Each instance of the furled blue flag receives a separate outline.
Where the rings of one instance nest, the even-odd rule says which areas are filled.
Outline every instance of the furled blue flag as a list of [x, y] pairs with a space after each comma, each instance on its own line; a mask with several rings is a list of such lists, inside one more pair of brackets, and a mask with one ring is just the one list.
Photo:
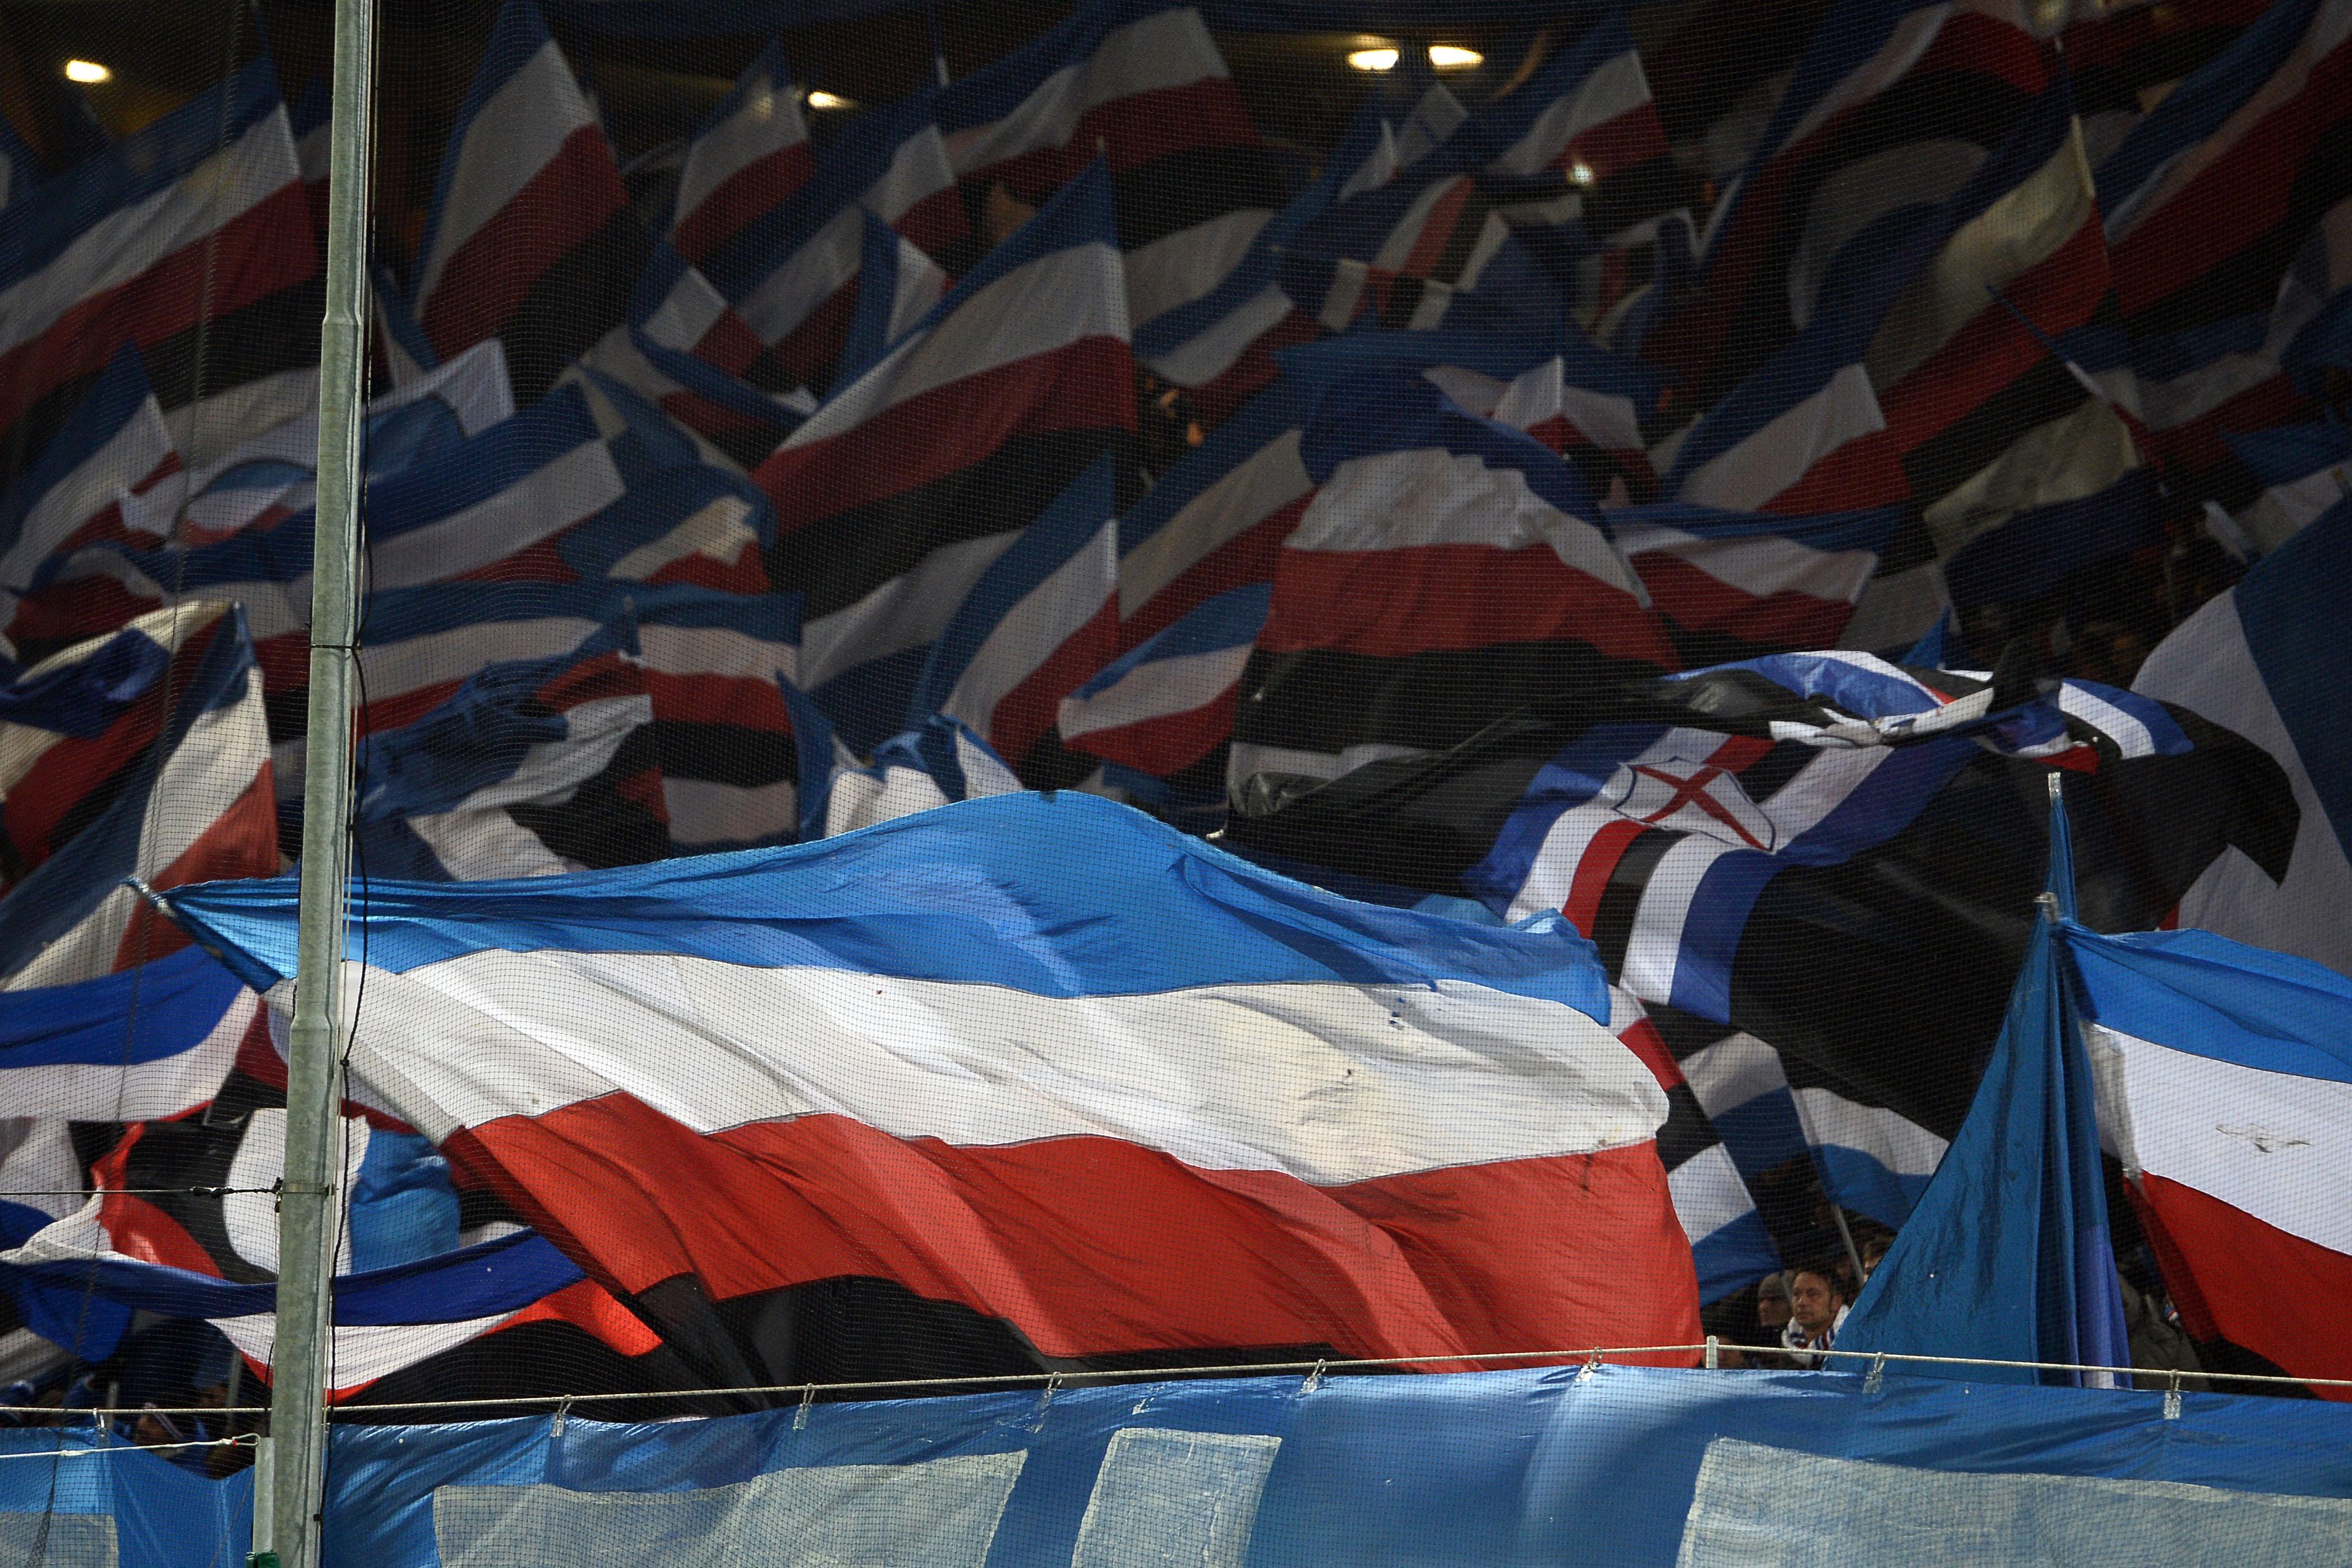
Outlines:
[[[1913, 1215], [1854, 1303], [1838, 1336], [1838, 1348], [2118, 1368], [2128, 1363], [2127, 1336], [2111, 1250], [2099, 1152], [2095, 1088], [2081, 1034], [2074, 982], [2058, 949], [2059, 920], [2074, 914], [2072, 858], [2063, 799], [2053, 794], [2050, 888], [2043, 919], [2035, 921], [2002, 1029], [1968, 1116]], [[2115, 1387], [2127, 1373], [1922, 1363], [1917, 1371], [1975, 1380]]]

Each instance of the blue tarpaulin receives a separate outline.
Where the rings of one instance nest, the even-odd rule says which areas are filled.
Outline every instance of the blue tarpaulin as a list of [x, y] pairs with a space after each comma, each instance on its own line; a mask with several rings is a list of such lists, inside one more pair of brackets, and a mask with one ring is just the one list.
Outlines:
[[[2095, 1391], [1853, 1373], [1677, 1371], [1607, 1365], [1420, 1376], [1292, 1376], [1003, 1392], [898, 1402], [827, 1403], [727, 1417], [640, 1425], [544, 1416], [439, 1427], [339, 1426], [329, 1472], [328, 1562], [341, 1568], [872, 1562], [1025, 1568], [1174, 1562], [1265, 1568], [1412, 1563], [1520, 1564], [1906, 1561], [1901, 1531], [1934, 1531], [1973, 1563], [2345, 1561], [2352, 1537], [2352, 1410], [2328, 1404], [2189, 1393], [2168, 1420], [2162, 1392]], [[73, 1515], [113, 1515], [126, 1566], [236, 1563], [244, 1550], [248, 1482], [206, 1483], [142, 1453], [61, 1461], [56, 1507]], [[19, 1540], [49, 1495], [50, 1462], [0, 1460], [0, 1544]], [[0, 1433], [0, 1455], [36, 1452], [56, 1433]]]

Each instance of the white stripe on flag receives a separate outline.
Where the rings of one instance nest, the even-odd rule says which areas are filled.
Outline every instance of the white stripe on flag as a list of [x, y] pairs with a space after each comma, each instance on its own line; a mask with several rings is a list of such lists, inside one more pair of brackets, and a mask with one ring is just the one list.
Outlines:
[[[365, 977], [371, 1026], [354, 1043], [355, 1073], [433, 1139], [511, 1115], [535, 1116], [618, 1091], [701, 1133], [815, 1114], [842, 1115], [894, 1136], [994, 1148], [1059, 1137], [1115, 1138], [1160, 1152], [1198, 1170], [1277, 1171], [1321, 1186], [1495, 1161], [1583, 1153], [1649, 1141], [1665, 1114], [1665, 1097], [1648, 1068], [1600, 1024], [1565, 1006], [1449, 978], [1417, 984], [1222, 984], [1142, 994], [1055, 997], [1007, 987], [805, 967], [752, 968], [684, 954], [481, 951], [397, 973], [372, 968]], [[678, 1071], [677, 1041], [705, 1040], [693, 1072]], [[356, 964], [343, 994], [357, 995]]]

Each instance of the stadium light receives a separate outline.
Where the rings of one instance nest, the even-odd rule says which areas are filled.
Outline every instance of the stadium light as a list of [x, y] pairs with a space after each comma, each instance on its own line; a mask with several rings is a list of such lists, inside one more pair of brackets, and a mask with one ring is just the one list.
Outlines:
[[67, 79], [78, 84], [97, 85], [110, 81], [114, 74], [110, 68], [101, 63], [79, 58], [68, 59], [64, 65], [63, 73]]
[[851, 110], [856, 107], [855, 102], [847, 98], [822, 89], [813, 89], [807, 95], [806, 102], [813, 109], [823, 110]]
[[1398, 50], [1392, 47], [1378, 47], [1356, 49], [1347, 56], [1348, 65], [1360, 71], [1384, 72], [1392, 69], [1400, 58]]
[[1484, 57], [1480, 51], [1462, 46], [1444, 44], [1433, 44], [1427, 48], [1429, 62], [1435, 68], [1447, 69], [1474, 68], [1483, 64]]

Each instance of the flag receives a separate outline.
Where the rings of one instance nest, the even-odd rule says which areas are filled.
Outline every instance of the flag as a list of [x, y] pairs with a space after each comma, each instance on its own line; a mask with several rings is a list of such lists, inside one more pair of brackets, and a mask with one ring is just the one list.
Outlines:
[[[343, 1118], [329, 1137], [343, 1155], [333, 1275], [330, 1398], [340, 1404], [521, 1392], [675, 1387], [681, 1367], [662, 1352], [659, 1337], [534, 1233], [502, 1221], [461, 1231], [460, 1199], [445, 1162], [422, 1137], [384, 1119]], [[206, 1110], [183, 1119], [137, 1123], [92, 1170], [99, 1188], [86, 1203], [0, 1255], [0, 1274], [113, 1305], [210, 1321], [267, 1380], [274, 1345], [278, 1227], [272, 1185], [282, 1177], [286, 1131], [283, 1097], [241, 1073], [233, 1073]]]
[[922, 324], [797, 428], [753, 476], [773, 502], [779, 535], [769, 562], [776, 586], [805, 595], [801, 684], [824, 706], [853, 748], [873, 744], [898, 725], [929, 647], [980, 577], [1050, 502], [1135, 426], [1125, 291], [1113, 239], [1109, 175], [1098, 168], [1069, 185], [942, 300]]
[[933, 111], [938, 89], [928, 85], [891, 105], [863, 112], [830, 139], [807, 184], [697, 263], [766, 347], [745, 378], [772, 393], [829, 393], [855, 301], [867, 212], [928, 252], [937, 252], [969, 234], [968, 222]]
[[1556, 355], [1504, 382], [1458, 365], [1435, 365], [1426, 374], [1465, 408], [1525, 432], [1575, 463], [1603, 507], [1655, 500], [1659, 480], [1649, 461], [1643, 435], [1643, 416], [1658, 397], [1658, 383], [1643, 366], [1589, 350], [1572, 356]]
[[1682, 659], [1694, 665], [1727, 662], [1755, 653], [1836, 646], [1904, 521], [1899, 508], [1798, 517], [1719, 511], [1676, 501], [1618, 510], [1610, 515], [1611, 529], [1668, 628]]
[[2285, 268], [2322, 215], [2352, 192], [2340, 152], [2351, 124], [2352, 55], [2341, 6], [2320, 0], [2289, 0], [2273, 6], [2139, 121], [2098, 170], [2098, 186], [2126, 327], [2136, 340], [2176, 339], [2235, 319], [2267, 315]]
[[688, 142], [676, 197], [668, 241], [689, 260], [698, 259], [735, 236], [751, 220], [773, 209], [810, 179], [814, 161], [800, 105], [801, 95], [783, 57], [781, 41], [773, 38], [745, 69], [730, 93], [714, 107]]
[[14, 884], [42, 864], [103, 813], [152, 750], [179, 693], [184, 690], [219, 637], [229, 636], [228, 605], [198, 602], [141, 617], [118, 633], [63, 649], [37, 664], [0, 691], [0, 886]]
[[1748, 1286], [1780, 1266], [1780, 1258], [1747, 1184], [1704, 1106], [1638, 998], [1614, 986], [1610, 988], [1610, 1030], [1652, 1069], [1667, 1097], [1667, 1114], [1657, 1133], [1657, 1145], [1677, 1216], [1691, 1247], [1702, 1303], [1710, 1303]]
[[[257, 995], [199, 948], [185, 948], [128, 970], [70, 984], [13, 991], [0, 1043], [0, 1083], [13, 1114], [64, 1121], [112, 1122], [174, 1117], [201, 1107], [214, 1097], [254, 1029], [267, 1036], [267, 1016]], [[49, 1215], [59, 1218], [78, 1205], [68, 1201]]]
[[[1653, 1143], [1665, 1104], [1652, 1073], [1606, 1029], [1607, 994], [1582, 945], [1556, 922], [1509, 931], [1352, 903], [1260, 871], [1124, 807], [1070, 792], [969, 802], [815, 846], [573, 876], [558, 886], [374, 885], [365, 912], [371, 1027], [355, 1039], [352, 1068], [467, 1170], [496, 1176], [547, 1236], [609, 1285], [724, 1304], [855, 1276], [892, 1281], [945, 1324], [1003, 1322], [1039, 1356], [1070, 1358], [1322, 1346], [1341, 1356], [1423, 1356], [1511, 1348], [1692, 1342], [1698, 1327], [1688, 1252]], [[293, 966], [290, 882], [181, 891], [174, 908], [267, 987]], [[688, 1010], [666, 988], [686, 973], [702, 976]], [[900, 1022], [913, 1008], [929, 1020], [920, 1049]]]
[[2050, 56], [2022, 8], [2000, 2], [1946, 6], [1912, 0], [1842, 0], [1821, 19], [1769, 110], [1752, 154], [1717, 200], [1701, 237], [1700, 273], [1689, 298], [1670, 308], [1643, 348], [1702, 409], [1766, 366], [1796, 335], [1834, 313], [1835, 298], [1823, 294], [1842, 272], [1895, 246], [1927, 212], [1961, 190], [2051, 81]]
[[[2352, 1089], [2352, 983], [2321, 965], [2192, 930], [2105, 936], [2068, 922], [2059, 932], [2080, 1027], [2100, 1086], [2102, 1127], [2184, 1322], [2199, 1339], [2227, 1338], [2296, 1376], [2343, 1378], [2347, 1371], [2342, 1282], [2352, 1268], [2343, 1150]], [[2315, 1388], [2322, 1397], [2344, 1398], [2344, 1389]]]
[[494, 663], [470, 678], [451, 698], [408, 725], [366, 736], [355, 752], [354, 860], [371, 879], [470, 880], [553, 875], [584, 867], [629, 864], [666, 858], [670, 851], [652, 704], [643, 669], [628, 649], [628, 626], [601, 629], [578, 649], [553, 658]]
[[1612, 12], [1501, 97], [1469, 113], [1426, 159], [1370, 189], [1350, 195], [1303, 227], [1281, 271], [1284, 290], [1298, 308], [1337, 331], [1365, 315], [1393, 327], [1437, 326], [1454, 298], [1482, 288], [1486, 270], [1518, 230], [1564, 230], [1577, 237], [1571, 249], [1590, 248], [1586, 236], [1613, 236], [1664, 210], [1675, 180], [1642, 65], [1622, 12]]
[[[187, 472], [175, 489], [184, 493], [173, 526], [152, 530], [163, 542], [192, 545], [212, 542], [247, 529], [270, 529], [311, 508], [314, 496], [318, 419], [313, 409], [246, 440]], [[515, 413], [500, 343], [491, 339], [371, 400], [365, 411], [361, 448], [370, 483], [449, 451]]]
[[2352, 975], [2352, 935], [2332, 913], [2352, 905], [2352, 763], [2335, 694], [2351, 676], [2338, 640], [2328, 634], [2336, 602], [2352, 585], [2352, 503], [2339, 503], [2264, 559], [2231, 590], [2209, 602], [2168, 637], [2142, 664], [2134, 690], [2189, 710], [2245, 735], [2284, 770], [2301, 816], [2284, 868], [2264, 868], [2237, 856], [2217, 861], [2183, 893], [2179, 923], [2313, 960]]
[[1062, 699], [1115, 657], [1118, 636], [1117, 478], [1114, 459], [1100, 457], [983, 573], [931, 648], [909, 705], [909, 723], [934, 712], [962, 721], [1043, 786], [1067, 784], [1066, 762], [1038, 750], [1053, 731]]
[[126, 877], [156, 888], [215, 878], [267, 876], [278, 864], [268, 748], [260, 679], [240, 611], [223, 615], [184, 684], [171, 693], [171, 712], [151, 746], [121, 776], [103, 808], [0, 902], [0, 986], [11, 991], [75, 983], [168, 955], [185, 943], [179, 931], [157, 920]]
[[1272, 584], [1247, 584], [1205, 601], [1176, 622], [1114, 660], [1060, 701], [1056, 727], [1065, 746], [1162, 779], [1180, 773], [1216, 753], [1231, 737], [1241, 681], [1266, 615]]
[[1909, 1363], [1906, 1371], [1982, 1383], [2026, 1383], [2089, 1387], [2128, 1386], [2129, 1372], [2074, 1368], [2128, 1368], [2131, 1355], [2116, 1274], [2099, 1156], [2098, 1093], [2079, 1022], [2078, 991], [2066, 965], [2059, 913], [2074, 904], [2073, 870], [2062, 797], [2051, 795], [2051, 907], [2032, 923], [2005, 1019], [1969, 1112], [1911, 1215], [1856, 1299], [1836, 1336], [1843, 1350], [1902, 1352], [2061, 1364], [2065, 1368]]
[[2140, 459], [2111, 394], [2080, 362], [2101, 367], [2098, 316], [2112, 305], [2105, 250], [2070, 94], [2062, 84], [2042, 96], [1940, 205], [1905, 208], [1901, 224], [1852, 250], [1822, 281], [1822, 304], [1805, 329], [1702, 418], [1677, 447], [1666, 486], [1673, 498], [1719, 507], [1800, 513], [1917, 500], [1943, 555], [2027, 507], [2080, 499], [2110, 486]]
[[409, 293], [414, 312], [436, 354], [445, 359], [491, 336], [503, 341], [518, 400], [528, 404], [541, 396], [578, 353], [624, 319], [627, 291], [640, 271], [648, 242], [628, 209], [628, 196], [602, 128], [532, 0], [505, 0], [446, 148]]
[[1090, 0], [1052, 30], [941, 89], [937, 109], [950, 162], [963, 186], [982, 194], [1000, 185], [1015, 202], [1035, 206], [1102, 158], [1111, 177], [1131, 321], [1147, 321], [1202, 299], [1230, 274], [1289, 195], [1286, 162], [1264, 143], [1198, 9], [1160, 0]]
[[[0, 1355], [18, 1378], [41, 1378], [79, 1360], [102, 1360], [113, 1353], [131, 1321], [130, 1310], [70, 1286], [49, 1285], [0, 1268]], [[86, 1180], [68, 1121], [53, 1118], [16, 1117], [0, 1122], [0, 1183], [12, 1196], [0, 1199], [0, 1247], [14, 1247], [76, 1208]]]
[[951, 279], [927, 255], [870, 212], [865, 213], [862, 248], [857, 276], [856, 300], [841, 351], [836, 375], [854, 379], [876, 363], [924, 320], [951, 286]]
[[2352, 428], [2332, 423], [2310, 423], [2231, 435], [2226, 438], [2232, 453], [2263, 488], [2253, 502], [2239, 510], [2235, 521], [2253, 550], [2265, 553], [2276, 550], [2304, 528], [2352, 494]]
[[126, 344], [137, 347], [166, 415], [287, 375], [307, 384], [317, 356], [320, 277], [289, 124], [267, 55], [128, 138], [47, 182], [0, 213], [0, 312], [13, 323], [0, 362], [0, 423], [18, 469], [40, 451], [96, 377]]
[[135, 348], [127, 344], [117, 353], [37, 458], [0, 493], [0, 589], [27, 589], [51, 556], [95, 540], [139, 538], [142, 542], [160, 542], [171, 537], [184, 467]]
[[1422, 374], [1389, 371], [1338, 383], [1325, 391], [1300, 438], [1300, 462], [1319, 488], [1280, 552], [1267, 617], [1243, 689], [1231, 764], [1236, 800], [1253, 787], [1290, 789], [1276, 780], [1330, 779], [1361, 760], [1442, 750], [1468, 738], [1486, 724], [1528, 704], [1574, 702], [1632, 668], [1648, 672], [1675, 667], [1673, 647], [1573, 468], [1527, 435], [1464, 411]]
[[[2166, 710], [2191, 750], [2128, 757], [2076, 738], [2053, 696], [2031, 706], [2037, 724], [2016, 736], [2022, 749], [2052, 744], [2051, 758], [1998, 754], [1955, 732], [1913, 743], [1836, 749], [1774, 742], [1684, 709], [1677, 722], [1632, 722], [1621, 697], [1613, 722], [1518, 714], [1442, 754], [1370, 763], [1264, 812], [1235, 811], [1223, 834], [1245, 850], [1439, 895], [1476, 894], [1499, 914], [1562, 908], [1589, 927], [1605, 969], [1624, 988], [1745, 1031], [1816, 1068], [1853, 1104], [1889, 1110], [1943, 1139], [1958, 1128], [2004, 1001], [1984, 976], [2015, 973], [2041, 875], [2042, 779], [2055, 760], [2067, 761], [2086, 916], [2106, 929], [2146, 928], [2159, 920], [2210, 865], [2242, 855], [2271, 876], [2284, 873], [2297, 816], [2284, 774], [2253, 742], [2176, 707]], [[1920, 776], [1952, 769], [1930, 794]]]
[[879, 744], [865, 764], [835, 745], [829, 728], [804, 698], [787, 691], [802, 745], [803, 811], [800, 837], [804, 841], [836, 836], [963, 800], [1018, 792], [1023, 786], [1008, 764], [971, 727], [957, 720], [934, 714]]
[[1281, 258], [1307, 225], [1345, 196], [1387, 180], [1408, 156], [1422, 157], [1465, 112], [1444, 89], [1432, 80], [1409, 115], [1395, 116], [1378, 93], [1366, 94], [1311, 184], [1292, 196], [1259, 228], [1242, 256], [1205, 293], [1135, 323], [1134, 352], [1155, 376], [1183, 391], [1186, 403], [1209, 429], [1222, 424], [1279, 374], [1276, 355], [1282, 349], [1321, 335], [1314, 317], [1295, 308], [1277, 280]]
[[667, 245], [657, 245], [629, 297], [625, 318], [587, 348], [562, 381], [614, 382], [653, 403], [700, 439], [705, 460], [740, 468], [757, 465], [815, 405], [805, 394], [780, 397], [740, 379], [764, 351], [761, 341], [701, 272]]

